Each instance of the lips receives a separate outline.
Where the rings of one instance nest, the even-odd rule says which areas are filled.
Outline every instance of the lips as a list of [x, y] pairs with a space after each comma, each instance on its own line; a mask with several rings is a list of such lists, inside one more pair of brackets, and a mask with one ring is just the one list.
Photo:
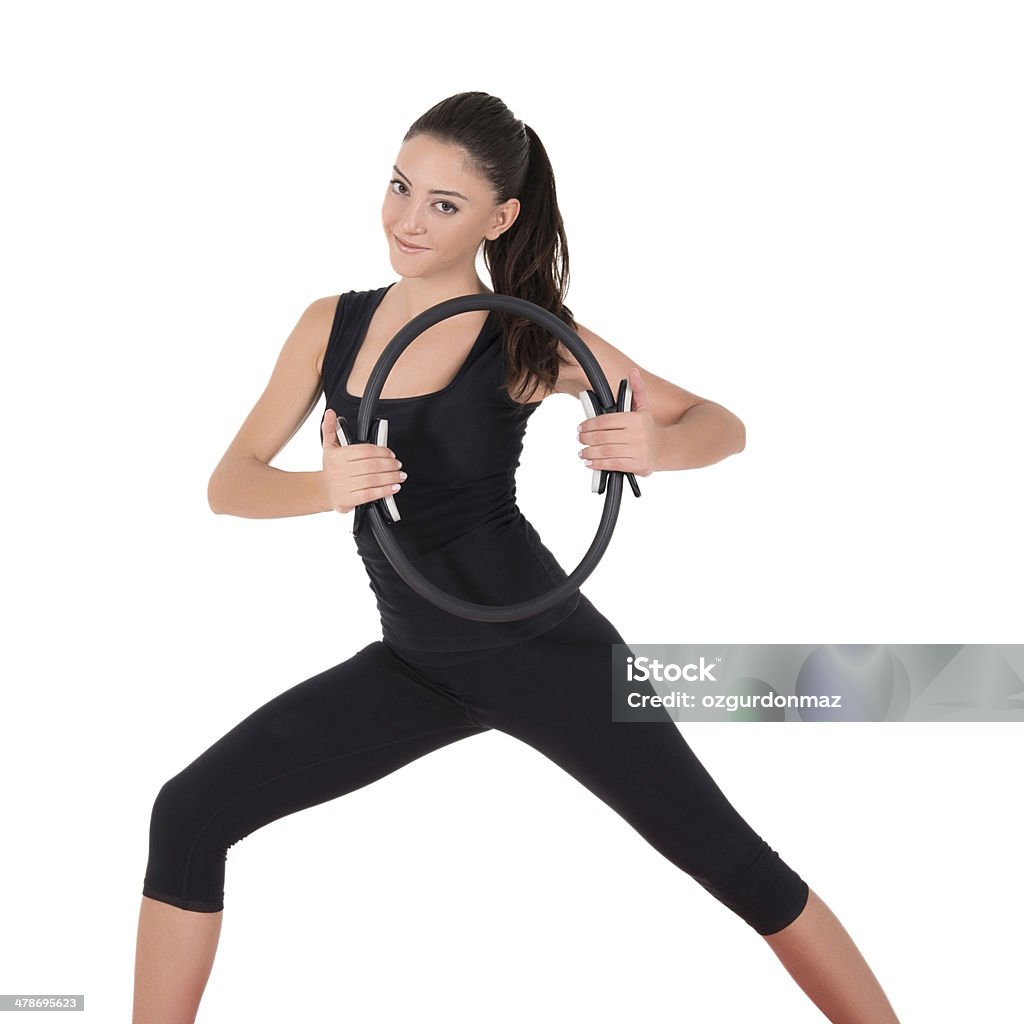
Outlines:
[[419, 251], [426, 251], [426, 247], [417, 246], [407, 242], [399, 236], [394, 236], [399, 243], [407, 248], [412, 249]]

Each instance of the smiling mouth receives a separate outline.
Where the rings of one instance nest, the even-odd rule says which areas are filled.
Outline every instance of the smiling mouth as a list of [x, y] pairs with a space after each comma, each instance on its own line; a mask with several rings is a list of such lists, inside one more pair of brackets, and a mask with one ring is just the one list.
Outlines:
[[409, 249], [414, 249], [418, 251], [425, 251], [425, 247], [417, 246], [406, 242], [398, 236], [395, 236], [397, 241], [402, 245]]

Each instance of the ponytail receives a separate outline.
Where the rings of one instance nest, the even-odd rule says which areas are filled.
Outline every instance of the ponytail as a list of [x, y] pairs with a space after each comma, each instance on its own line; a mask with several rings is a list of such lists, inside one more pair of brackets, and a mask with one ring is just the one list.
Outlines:
[[[462, 92], [440, 102], [419, 118], [406, 133], [405, 141], [422, 132], [463, 149], [476, 170], [490, 183], [497, 205], [517, 197], [521, 210], [512, 225], [494, 240], [484, 240], [483, 256], [495, 293], [525, 299], [548, 311], [575, 330], [577, 326], [571, 312], [564, 302], [569, 284], [569, 263], [566, 235], [558, 206], [554, 175], [546, 150], [535, 131], [514, 115], [500, 99], [483, 92]], [[551, 391], [557, 382], [560, 366], [569, 363], [558, 354], [558, 341], [541, 326], [525, 318], [499, 311], [505, 331], [506, 389], [516, 401], [531, 400], [541, 385]]]

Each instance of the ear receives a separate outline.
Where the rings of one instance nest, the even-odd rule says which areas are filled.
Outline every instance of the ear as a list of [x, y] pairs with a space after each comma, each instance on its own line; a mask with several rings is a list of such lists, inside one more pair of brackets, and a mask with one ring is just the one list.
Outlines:
[[511, 198], [495, 209], [490, 228], [484, 236], [493, 241], [512, 226], [520, 213], [520, 204], [518, 198]]

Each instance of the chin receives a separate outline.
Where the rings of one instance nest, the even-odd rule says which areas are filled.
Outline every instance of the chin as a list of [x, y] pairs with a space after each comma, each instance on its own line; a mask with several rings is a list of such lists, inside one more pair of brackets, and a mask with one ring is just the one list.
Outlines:
[[403, 278], [416, 278], [422, 276], [422, 273], [418, 273], [414, 271], [410, 271], [410, 268], [401, 264], [401, 261], [397, 261], [393, 259], [390, 262], [394, 273]]

